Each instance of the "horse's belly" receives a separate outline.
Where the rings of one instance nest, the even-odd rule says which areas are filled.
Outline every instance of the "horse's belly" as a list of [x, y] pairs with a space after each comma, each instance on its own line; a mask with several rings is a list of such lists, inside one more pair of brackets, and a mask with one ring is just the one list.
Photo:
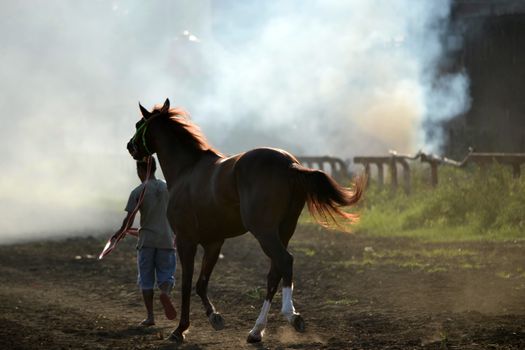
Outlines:
[[247, 233], [241, 220], [240, 214], [233, 212], [218, 212], [206, 213], [182, 211], [177, 212], [175, 211], [168, 215], [168, 217], [176, 234], [185, 239], [198, 243], [203, 243], [215, 241], [238, 236]]
[[212, 217], [204, 218], [202, 223], [198, 230], [200, 236], [202, 241], [214, 241], [218, 239], [224, 239], [238, 236], [246, 232], [239, 215], [233, 217], [224, 215], [219, 217]]

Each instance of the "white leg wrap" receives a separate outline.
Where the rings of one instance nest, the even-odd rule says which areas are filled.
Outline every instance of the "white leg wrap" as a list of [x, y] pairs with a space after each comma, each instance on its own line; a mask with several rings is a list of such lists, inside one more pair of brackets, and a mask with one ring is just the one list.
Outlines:
[[293, 286], [291, 287], [284, 287], [282, 290], [282, 305], [281, 314], [282, 314], [286, 317], [289, 322], [291, 322], [293, 316], [296, 314], [292, 299], [293, 290]]
[[262, 307], [259, 315], [256, 321], [256, 323], [252, 330], [250, 331], [250, 335], [254, 337], [262, 337], [264, 333], [264, 330], [267, 324], [267, 319], [268, 315], [271, 305], [270, 301], [266, 300], [265, 300]]

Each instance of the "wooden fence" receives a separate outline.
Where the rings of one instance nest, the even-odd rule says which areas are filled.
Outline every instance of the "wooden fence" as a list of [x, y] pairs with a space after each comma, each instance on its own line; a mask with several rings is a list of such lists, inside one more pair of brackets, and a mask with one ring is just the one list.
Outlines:
[[[414, 155], [403, 155], [392, 150], [387, 156], [357, 156], [353, 158], [354, 164], [359, 164], [363, 166], [366, 174], [369, 178], [372, 176], [372, 168], [375, 167], [377, 172], [377, 182], [379, 186], [385, 186], [385, 175], [387, 170], [390, 178], [390, 184], [393, 189], [397, 189], [401, 178], [403, 188], [407, 194], [411, 192], [411, 170], [410, 163], [418, 160], [429, 165], [430, 177], [430, 182], [433, 187], [437, 186], [438, 182], [438, 167], [444, 165], [452, 166], [460, 168], [464, 168], [470, 164], [475, 164], [483, 171], [491, 164], [495, 162], [512, 167], [514, 177], [521, 177], [521, 168], [525, 163], [525, 153], [480, 153], [471, 151], [462, 161], [456, 161], [448, 158], [426, 153], [420, 152]], [[323, 156], [324, 157], [307, 156], [297, 157], [301, 163], [307, 167], [320, 169], [329, 173], [339, 182], [344, 182], [349, 180], [352, 176], [349, 170], [350, 164], [337, 157]]]
[[471, 152], [461, 161], [456, 161], [448, 158], [420, 152], [415, 155], [401, 155], [394, 151], [391, 151], [389, 156], [383, 157], [354, 157], [354, 163], [363, 165], [365, 169], [365, 173], [369, 176], [371, 175], [370, 166], [375, 165], [378, 169], [378, 183], [380, 186], [384, 184], [384, 172], [383, 168], [386, 166], [390, 169], [391, 185], [394, 189], [398, 187], [398, 164], [403, 170], [403, 183], [405, 192], [410, 193], [411, 185], [411, 170], [408, 162], [418, 160], [423, 163], [428, 163], [430, 170], [430, 182], [433, 187], [437, 186], [438, 182], [438, 167], [442, 165], [446, 165], [463, 168], [470, 164], [475, 164], [483, 171], [494, 162], [512, 167], [514, 177], [521, 177], [521, 167], [525, 162], [525, 153], [483, 153]]
[[302, 157], [297, 157], [301, 164], [307, 167], [321, 170], [325, 171], [330, 174], [334, 179], [340, 183], [350, 180], [352, 176], [349, 171], [349, 164], [340, 158], [327, 156], [315, 157], [317, 156], [300, 156]]

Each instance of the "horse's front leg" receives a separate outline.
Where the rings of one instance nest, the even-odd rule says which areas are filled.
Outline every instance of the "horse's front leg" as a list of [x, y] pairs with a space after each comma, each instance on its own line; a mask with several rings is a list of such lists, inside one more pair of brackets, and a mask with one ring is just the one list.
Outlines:
[[224, 320], [220, 314], [216, 310], [212, 303], [210, 301], [207, 295], [207, 290], [210, 277], [218, 258], [224, 241], [219, 241], [204, 245], [204, 254], [201, 267], [201, 270], [198, 281], [196, 285], [196, 292], [201, 298], [206, 312], [206, 316], [208, 317], [211, 324], [215, 330], [220, 330], [224, 328]]
[[177, 238], [176, 243], [178, 252], [182, 267], [181, 300], [181, 312], [179, 324], [176, 330], [173, 331], [169, 338], [169, 339], [178, 343], [182, 343], [184, 339], [184, 332], [189, 328], [190, 322], [190, 302], [192, 282], [194, 267], [194, 259], [197, 246], [195, 243]]

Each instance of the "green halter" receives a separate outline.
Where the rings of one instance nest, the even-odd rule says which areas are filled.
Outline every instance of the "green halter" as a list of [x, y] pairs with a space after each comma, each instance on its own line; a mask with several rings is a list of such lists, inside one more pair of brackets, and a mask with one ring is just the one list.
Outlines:
[[141, 125], [137, 130], [134, 136], [133, 137], [133, 141], [136, 143], [138, 136], [139, 138], [139, 133], [143, 132], [142, 133], [141, 137], [142, 139], [142, 144], [148, 154], [149, 155], [154, 154], [148, 149], [145, 138], [146, 132], [148, 126], [148, 122], [149, 121], [145, 120], [144, 124]]

